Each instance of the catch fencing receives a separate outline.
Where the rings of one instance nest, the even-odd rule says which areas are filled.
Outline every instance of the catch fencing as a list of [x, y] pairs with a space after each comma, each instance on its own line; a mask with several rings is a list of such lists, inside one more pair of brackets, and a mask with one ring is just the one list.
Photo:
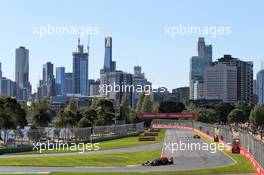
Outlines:
[[144, 122], [134, 124], [115, 125], [107, 126], [99, 126], [83, 128], [44, 128], [32, 129], [27, 127], [23, 129], [11, 130], [0, 130], [0, 149], [3, 148], [17, 147], [30, 146], [34, 143], [38, 142], [43, 143], [48, 142], [90, 142], [92, 138], [94, 142], [97, 140], [101, 141], [105, 139], [103, 138], [107, 138], [106, 140], [113, 138], [116, 138], [124, 136], [135, 135], [140, 133], [144, 131]]
[[246, 131], [238, 128], [240, 143], [243, 148], [250, 153], [259, 164], [262, 167], [264, 167], [264, 143], [258, 140], [253, 136]]
[[233, 138], [232, 131], [230, 127], [228, 126], [223, 125], [219, 125], [218, 127], [219, 131], [220, 139], [224, 141], [226, 143], [232, 144]]

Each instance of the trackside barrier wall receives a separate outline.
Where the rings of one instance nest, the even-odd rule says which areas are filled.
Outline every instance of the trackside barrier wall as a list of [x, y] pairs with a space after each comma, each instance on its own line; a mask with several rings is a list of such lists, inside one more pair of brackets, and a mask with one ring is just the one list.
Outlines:
[[[253, 136], [242, 130], [238, 130], [239, 132], [240, 141], [241, 147], [241, 155], [242, 155], [251, 161], [253, 165], [257, 171], [258, 175], [264, 175], [264, 145], [263, 143], [259, 141]], [[201, 129], [201, 126], [203, 126], [201, 122], [193, 121], [193, 127], [178, 125], [177, 126], [178, 122], [177, 120], [173, 122], [172, 120], [166, 121], [162, 120], [158, 119], [160, 120], [153, 120], [152, 125], [153, 128], [177, 128], [188, 129], [192, 129], [195, 131], [208, 136], [209, 138], [213, 139], [213, 137], [204, 130]], [[222, 126], [216, 126], [218, 127], [220, 131], [220, 135], [222, 135], [223, 140], [220, 140], [221, 143], [225, 144], [226, 147], [230, 152], [231, 148], [227, 143], [232, 143], [232, 134], [231, 130], [228, 126], [224, 126], [220, 125]], [[206, 124], [207, 126], [211, 124]], [[213, 125], [210, 126], [214, 127]]]
[[142, 121], [141, 123], [133, 124], [116, 125], [106, 126], [97, 126], [93, 128], [93, 136], [109, 136], [113, 135], [124, 136], [129, 134], [130, 133], [139, 133], [144, 131], [144, 124]]
[[195, 121], [194, 124], [194, 128], [195, 128], [204, 133], [205, 133], [210, 136], [213, 137], [215, 136], [215, 127], [213, 125], [199, 122], [197, 121]]

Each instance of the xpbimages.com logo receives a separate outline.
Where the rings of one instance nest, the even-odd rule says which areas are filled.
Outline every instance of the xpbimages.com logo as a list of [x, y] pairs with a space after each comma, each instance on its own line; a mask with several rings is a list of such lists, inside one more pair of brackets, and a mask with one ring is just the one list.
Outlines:
[[[164, 147], [165, 151], [171, 152], [172, 154], [176, 152], [177, 151], [207, 151], [214, 154], [215, 152], [216, 154], [217, 150], [222, 151], [224, 151], [226, 147], [225, 146], [223, 143], [210, 143], [202, 142], [204, 143], [196, 142], [197, 143], [191, 142], [184, 142], [181, 141], [177, 142], [166, 142], [164, 143]], [[228, 146], [231, 146], [231, 143], [227, 143]]]
[[43, 153], [43, 151], [60, 151], [58, 150], [67, 151], [72, 151], [76, 152], [83, 153], [87, 151], [96, 151], [100, 150], [100, 144], [98, 143], [65, 143], [61, 141], [59, 142], [52, 142], [48, 141], [44, 143], [39, 142], [35, 143], [33, 143], [33, 151], [39, 151], [39, 153]]
[[62, 35], [75, 35], [82, 38], [82, 37], [94, 35], [98, 35], [100, 31], [100, 30], [99, 26], [65, 26], [54, 24], [56, 25], [46, 24], [48, 25], [35, 26], [34, 25], [32, 29], [33, 35], [35, 35], [41, 37], [45, 36]]
[[180, 25], [169, 26], [165, 26], [164, 29], [164, 33], [165, 35], [170, 37], [185, 36], [209, 36], [212, 38], [220, 36], [229, 35], [233, 34], [232, 33], [232, 27], [230, 26], [195, 26], [187, 24], [188, 25], [178, 24]]
[[110, 93], [117, 93], [121, 92], [126, 93], [132, 93], [137, 92], [135, 93], [140, 93], [144, 92], [146, 96], [147, 95], [150, 95], [152, 91], [153, 92], [158, 92], [162, 93], [166, 92], [167, 89], [165, 87], [161, 86], [158, 87], [160, 88], [153, 88], [153, 86], [151, 85], [146, 84], [146, 85], [121, 84], [116, 84], [116, 82], [115, 82], [111, 84], [100, 84], [99, 87], [99, 93], [103, 95], [106, 95]]

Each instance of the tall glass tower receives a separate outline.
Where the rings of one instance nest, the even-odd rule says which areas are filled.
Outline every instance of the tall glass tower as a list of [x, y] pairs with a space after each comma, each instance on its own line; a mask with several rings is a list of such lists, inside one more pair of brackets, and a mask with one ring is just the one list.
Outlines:
[[104, 71], [107, 72], [111, 72], [112, 64], [112, 38], [110, 37], [106, 37], [105, 40], [105, 49], [104, 64]]
[[116, 69], [116, 62], [114, 61], [112, 61], [112, 37], [108, 36], [109, 37], [105, 37], [105, 51], [104, 62], [104, 66], [102, 70], [101, 69], [101, 73], [105, 73], [114, 72]]
[[83, 96], [87, 96], [88, 94], [88, 53], [89, 55], [88, 51], [86, 52], [84, 52], [83, 45], [80, 44], [80, 39], [78, 39], [78, 44], [77, 51], [72, 53], [73, 55], [73, 93], [76, 94]]

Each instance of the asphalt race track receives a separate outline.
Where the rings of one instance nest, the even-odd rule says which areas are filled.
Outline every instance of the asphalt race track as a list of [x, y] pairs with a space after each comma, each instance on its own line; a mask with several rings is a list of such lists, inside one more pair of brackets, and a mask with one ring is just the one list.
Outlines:
[[[155, 149], [160, 148], [163, 156], [172, 157], [174, 158], [174, 164], [172, 165], [153, 167], [146, 167], [139, 165], [129, 165], [125, 167], [33, 167], [11, 166], [0, 166], [0, 173], [36, 173], [59, 172], [74, 172], [97, 171], [107, 172], [120, 171], [127, 171], [125, 172], [134, 171], [167, 171], [186, 170], [203, 169], [208, 168], [217, 167], [234, 164], [235, 162], [218, 150], [214, 153], [210, 153], [210, 151], [204, 150], [182, 150], [176, 149], [174, 144], [174, 151], [167, 145], [172, 145], [172, 143], [179, 143], [180, 141], [183, 143], [194, 143], [205, 144], [206, 142], [201, 139], [193, 139], [194, 133], [191, 131], [179, 129], [168, 129], [164, 141], [163, 146], [160, 144], [147, 145], [128, 148], [110, 150], [100, 151], [96, 153], [106, 153], [140, 151], [151, 148], [151, 149]], [[53, 154], [46, 154], [40, 155], [36, 154], [34, 155], [2, 155], [0, 158], [16, 157], [47, 156], [54, 156]], [[59, 155], [55, 153], [55, 156], [68, 156], [66, 155], [79, 154], [77, 153], [67, 153]], [[94, 152], [89, 154], [95, 154]]]

